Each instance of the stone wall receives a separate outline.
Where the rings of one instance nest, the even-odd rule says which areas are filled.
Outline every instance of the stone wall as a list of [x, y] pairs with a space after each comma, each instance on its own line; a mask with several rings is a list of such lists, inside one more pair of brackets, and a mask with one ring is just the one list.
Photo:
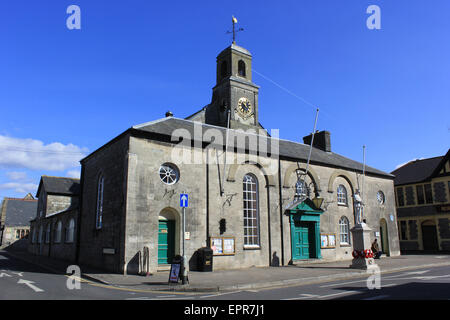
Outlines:
[[[122, 135], [82, 162], [82, 175], [81, 180], [82, 186], [81, 225], [79, 263], [105, 269], [115, 272], [123, 272], [123, 257], [125, 206], [125, 193], [127, 181], [128, 143], [128, 135]], [[96, 224], [97, 196], [98, 182], [101, 174], [104, 178], [103, 203], [102, 229], [97, 229]]]
[[[45, 218], [37, 219], [31, 222], [31, 227], [28, 246], [28, 251], [34, 254], [55, 258], [71, 262], [75, 262], [76, 254], [77, 230], [78, 226], [77, 224], [78, 210], [71, 210], [56, 214]], [[74, 234], [73, 241], [67, 240], [67, 236], [70, 220], [74, 220]], [[56, 235], [58, 222], [61, 222], [62, 226], [60, 239], [58, 242]], [[50, 228], [50, 233], [48, 239], [46, 235], [48, 225]], [[41, 227], [42, 225], [42, 233], [41, 238], [39, 241]]]
[[[139, 257], [144, 247], [149, 247], [151, 271], [157, 270], [158, 230], [158, 220], [162, 217], [167, 216], [176, 222], [176, 254], [182, 254], [181, 211], [179, 204], [179, 194], [188, 192], [190, 199], [189, 207], [186, 211], [186, 231], [190, 233], [190, 240], [185, 240], [185, 249], [191, 268], [195, 269], [195, 253], [200, 247], [209, 246], [208, 236], [235, 236], [235, 254], [231, 256], [214, 256], [214, 269], [228, 269], [270, 265], [274, 256], [283, 264], [288, 264], [291, 259], [291, 246], [289, 217], [283, 209], [294, 197], [297, 178], [295, 171], [298, 165], [294, 162], [281, 160], [280, 174], [267, 174], [266, 166], [251, 164], [236, 165], [229, 161], [223, 178], [223, 156], [220, 151], [217, 157], [213, 149], [208, 157], [218, 159], [219, 165], [211, 161], [208, 165], [175, 163], [180, 171], [180, 178], [177, 184], [169, 186], [162, 183], [158, 175], [159, 168], [162, 164], [173, 161], [173, 145], [139, 138], [131, 138], [129, 156], [125, 241], [125, 255], [126, 271], [133, 273], [140, 271]], [[353, 172], [311, 164], [307, 183], [311, 185], [311, 197], [314, 197], [316, 184], [318, 193], [325, 199], [323, 206], [325, 212], [321, 217], [320, 233], [335, 233], [337, 241], [335, 249], [321, 249], [323, 260], [351, 259], [351, 244], [339, 244], [339, 219], [343, 216], [347, 217], [352, 228], [355, 222], [352, 196], [361, 176]], [[393, 180], [367, 176], [365, 176], [365, 194], [367, 206], [365, 213], [365, 218], [375, 237], [375, 232], [379, 232], [381, 218], [387, 222], [390, 255], [398, 255], [400, 251], [396, 223], [396, 214], [394, 205]], [[242, 182], [245, 173], [251, 173], [257, 177], [259, 185], [259, 228], [260, 246], [256, 248], [246, 248], [243, 243], [243, 208]], [[336, 190], [339, 184], [344, 184], [348, 193], [348, 206], [337, 205]], [[382, 205], [377, 202], [376, 193], [381, 190], [387, 197]], [[226, 219], [226, 233], [220, 233], [219, 223], [221, 219]], [[224, 191], [221, 196], [220, 184], [223, 180]]]

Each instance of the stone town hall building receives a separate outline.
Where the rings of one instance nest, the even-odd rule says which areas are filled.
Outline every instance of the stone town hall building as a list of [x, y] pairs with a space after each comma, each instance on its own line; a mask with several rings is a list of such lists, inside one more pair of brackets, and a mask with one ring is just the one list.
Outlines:
[[[257, 266], [284, 265], [317, 259], [332, 260], [352, 259], [352, 239], [350, 230], [355, 224], [354, 194], [362, 187], [362, 164], [331, 152], [330, 132], [324, 131], [315, 133], [310, 165], [304, 180], [311, 136], [305, 136], [304, 144], [271, 137], [259, 122], [258, 87], [252, 80], [252, 54], [234, 43], [217, 55], [217, 81], [214, 87], [210, 104], [186, 119], [175, 118], [169, 112], [165, 118], [132, 127], [83, 159], [80, 186], [79, 214], [75, 224], [74, 258], [80, 265], [87, 264], [116, 272], [133, 273], [142, 271], [144, 261], [148, 261], [150, 273], [167, 267], [174, 255], [182, 254], [183, 242], [191, 271], [196, 269], [196, 251], [205, 246], [214, 248], [214, 269], [227, 269]], [[399, 246], [392, 175], [370, 167], [366, 167], [363, 192], [364, 218], [373, 231], [372, 236], [382, 238], [384, 252], [390, 255], [399, 255]], [[185, 212], [185, 234], [182, 234], [182, 212], [180, 206], [180, 196], [183, 192], [189, 195], [189, 205]], [[311, 199], [323, 198], [320, 209]], [[297, 201], [301, 193], [309, 197], [304, 201]]]

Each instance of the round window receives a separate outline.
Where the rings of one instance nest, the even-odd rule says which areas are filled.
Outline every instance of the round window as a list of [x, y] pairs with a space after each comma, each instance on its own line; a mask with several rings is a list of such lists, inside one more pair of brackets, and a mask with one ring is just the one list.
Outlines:
[[178, 181], [179, 177], [179, 170], [174, 165], [170, 164], [162, 164], [159, 170], [159, 175], [162, 182], [168, 185], [170, 185], [174, 184]]
[[385, 200], [385, 196], [383, 192], [382, 191], [378, 191], [377, 194], [377, 200], [379, 204], [384, 204]]

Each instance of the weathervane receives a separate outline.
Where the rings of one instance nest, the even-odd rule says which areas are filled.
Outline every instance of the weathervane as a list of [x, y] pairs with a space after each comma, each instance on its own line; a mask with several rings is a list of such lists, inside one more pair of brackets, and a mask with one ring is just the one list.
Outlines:
[[235, 42], [236, 34], [237, 32], [244, 31], [243, 27], [236, 30], [236, 26], [234, 25], [236, 25], [238, 21], [237, 20], [233, 15], [232, 17], [232, 31], [227, 31], [227, 35], [228, 34], [232, 33], [233, 35], [233, 44], [237, 43]]

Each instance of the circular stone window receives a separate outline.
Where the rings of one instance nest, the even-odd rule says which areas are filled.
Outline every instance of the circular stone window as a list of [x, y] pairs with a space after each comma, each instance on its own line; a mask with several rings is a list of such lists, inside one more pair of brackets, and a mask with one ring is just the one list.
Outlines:
[[170, 185], [174, 184], [178, 181], [179, 177], [179, 171], [177, 167], [171, 164], [162, 164], [159, 170], [159, 175], [162, 182], [168, 185]]
[[383, 192], [382, 191], [378, 191], [377, 194], [377, 200], [379, 204], [384, 204], [385, 200], [385, 196]]

